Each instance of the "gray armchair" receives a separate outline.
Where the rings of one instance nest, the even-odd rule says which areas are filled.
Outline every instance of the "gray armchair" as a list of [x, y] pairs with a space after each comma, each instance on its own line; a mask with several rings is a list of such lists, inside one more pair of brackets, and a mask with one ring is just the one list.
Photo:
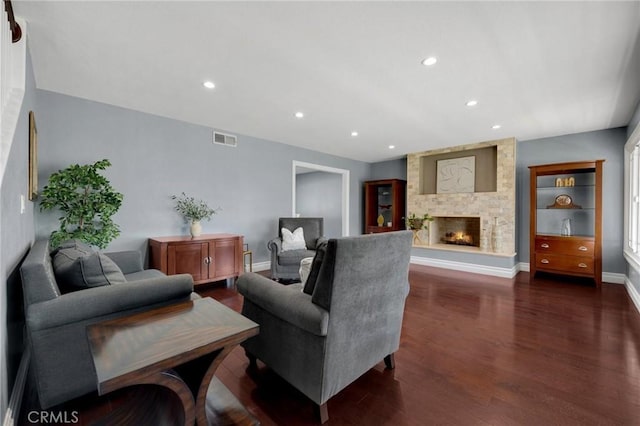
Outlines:
[[[316, 247], [324, 240], [323, 235], [323, 218], [314, 218], [306, 217], [304, 218], [279, 218], [278, 225], [278, 237], [273, 239], [268, 242], [267, 246], [271, 253], [271, 278], [274, 280], [299, 280], [299, 272], [300, 262], [303, 258], [315, 256]], [[307, 250], [294, 250], [282, 251], [282, 234], [281, 229], [285, 228], [293, 232], [297, 227], [302, 227]]]
[[193, 291], [193, 279], [187, 274], [168, 276], [157, 270], [143, 270], [141, 252], [130, 251], [105, 254], [122, 272], [124, 280], [117, 283], [62, 294], [54, 273], [48, 240], [40, 240], [35, 242], [20, 268], [24, 294], [25, 314], [28, 343], [31, 348], [31, 367], [41, 409], [45, 409], [97, 390], [97, 380], [85, 328], [89, 324], [199, 297]]
[[393, 356], [399, 345], [405, 300], [409, 290], [408, 273], [412, 235], [410, 231], [393, 232], [331, 239], [318, 252], [312, 264], [310, 275], [306, 283], [283, 286], [257, 274], [249, 273], [242, 275], [237, 282], [238, 291], [244, 296], [242, 314], [260, 324], [260, 334], [242, 343], [253, 367], [256, 357], [318, 405], [321, 422], [328, 420], [327, 401], [383, 359], [388, 369], [394, 367]]

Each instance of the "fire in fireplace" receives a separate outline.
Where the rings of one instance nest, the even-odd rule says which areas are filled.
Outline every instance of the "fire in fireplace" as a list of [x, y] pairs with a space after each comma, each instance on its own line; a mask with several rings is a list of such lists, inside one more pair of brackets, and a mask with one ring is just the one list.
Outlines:
[[479, 247], [480, 243], [480, 217], [436, 217], [432, 225], [434, 242], [444, 244], [448, 244], [466, 246]]

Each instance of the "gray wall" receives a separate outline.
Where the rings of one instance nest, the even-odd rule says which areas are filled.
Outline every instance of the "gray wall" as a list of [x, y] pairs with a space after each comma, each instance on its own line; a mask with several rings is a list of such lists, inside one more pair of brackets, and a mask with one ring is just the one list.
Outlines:
[[328, 172], [310, 172], [296, 175], [296, 213], [303, 217], [320, 217], [324, 218], [324, 234], [327, 238], [338, 237], [342, 236], [342, 175]]
[[[3, 284], [0, 293], [0, 326], [5, 334], [0, 344], [2, 352], [0, 369], [1, 391], [1, 403], [0, 418], [4, 418], [8, 400], [13, 384], [22, 352], [23, 324], [22, 293], [18, 267], [34, 240], [34, 203], [28, 201], [27, 193], [28, 179], [29, 111], [33, 109], [38, 119], [38, 111], [35, 107], [35, 86], [31, 60], [27, 51], [25, 95], [17, 126], [16, 133], [10, 151], [0, 190], [0, 276]], [[20, 212], [20, 194], [25, 195], [26, 209], [24, 213]]]
[[[147, 238], [166, 235], [188, 235], [188, 230], [182, 219], [173, 209], [171, 195], [183, 192], [208, 201], [212, 207], [223, 209], [210, 220], [203, 222], [203, 233], [228, 232], [242, 234], [254, 253], [254, 263], [269, 260], [266, 242], [277, 235], [277, 220], [279, 216], [290, 216], [292, 209], [292, 164], [294, 160], [350, 170], [350, 234], [359, 234], [361, 227], [361, 204], [362, 182], [369, 177], [370, 164], [316, 152], [262, 139], [238, 135], [238, 148], [212, 144], [212, 129], [201, 126], [37, 89], [39, 111], [38, 124], [41, 151], [39, 180], [44, 185], [52, 172], [75, 163], [85, 164], [104, 158], [110, 159], [112, 166], [105, 173], [115, 188], [124, 194], [124, 203], [114, 218], [121, 228], [121, 236], [110, 244], [108, 250], [131, 249], [146, 250]], [[57, 213], [43, 212], [36, 217], [38, 237], [46, 237], [57, 225]]]
[[542, 164], [586, 160], [606, 159], [603, 166], [603, 239], [602, 243], [603, 263], [603, 272], [616, 273], [625, 273], [625, 264], [622, 253], [623, 231], [624, 144], [626, 140], [626, 128], [612, 129], [518, 142], [517, 149], [516, 227], [518, 238], [517, 245], [519, 262], [529, 262], [529, 171], [528, 166]]
[[399, 179], [406, 180], [407, 176], [407, 161], [405, 156], [404, 158], [379, 162], [371, 164], [371, 172], [368, 180]]

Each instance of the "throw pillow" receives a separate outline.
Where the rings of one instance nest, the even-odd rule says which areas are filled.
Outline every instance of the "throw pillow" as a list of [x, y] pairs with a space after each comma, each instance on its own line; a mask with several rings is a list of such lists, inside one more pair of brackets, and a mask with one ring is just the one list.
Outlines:
[[316, 249], [316, 253], [311, 264], [311, 268], [302, 291], [307, 294], [312, 295], [315, 288], [318, 276], [319, 276], [320, 268], [326, 252], [327, 242], [323, 241], [318, 245]]
[[51, 252], [51, 256], [54, 257], [60, 250], [68, 248], [72, 248], [80, 250], [86, 253], [93, 253], [95, 250], [91, 246], [80, 240], [76, 239], [71, 239], [62, 242], [56, 249]]
[[282, 240], [282, 251], [295, 250], [305, 250], [306, 248], [303, 229], [302, 227], [298, 227], [292, 232], [285, 228], [281, 228]]
[[112, 284], [125, 283], [126, 280], [122, 272], [119, 268], [110, 258], [103, 254], [81, 246], [77, 245], [56, 250], [53, 260], [54, 273], [60, 290], [63, 294], [84, 289]]

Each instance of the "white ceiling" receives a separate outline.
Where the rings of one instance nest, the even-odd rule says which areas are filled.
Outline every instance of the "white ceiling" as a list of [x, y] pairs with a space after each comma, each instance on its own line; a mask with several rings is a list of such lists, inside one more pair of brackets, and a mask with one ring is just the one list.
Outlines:
[[[43, 2], [13, 0], [15, 13], [26, 20], [37, 88], [48, 90], [208, 126], [222, 131], [253, 136], [367, 162], [396, 158], [411, 152], [513, 136], [525, 140], [627, 125], [640, 98], [640, 2], [327, 2], [99, 1]], [[434, 54], [439, 61], [432, 69], [421, 66], [421, 60]], [[209, 78], [217, 87], [209, 91], [201, 85]], [[478, 99], [477, 107], [465, 107], [466, 100]], [[296, 110], [306, 113], [303, 119], [294, 118]], [[494, 123], [503, 127], [492, 131]]]

